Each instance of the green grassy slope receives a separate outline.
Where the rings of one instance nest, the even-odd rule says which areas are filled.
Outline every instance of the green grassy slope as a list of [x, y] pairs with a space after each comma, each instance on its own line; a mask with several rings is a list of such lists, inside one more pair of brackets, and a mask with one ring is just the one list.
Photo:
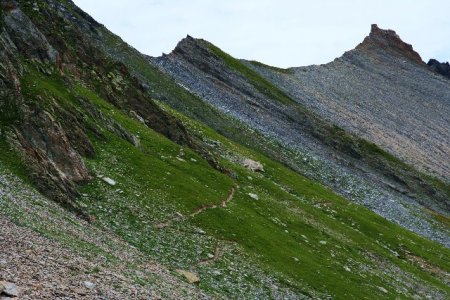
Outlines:
[[[179, 117], [191, 131], [211, 145], [211, 149], [220, 159], [220, 163], [231, 171], [230, 177], [218, 172], [194, 152], [182, 148], [111, 105], [88, 87], [79, 82], [61, 84], [59, 75], [45, 76], [30, 69], [23, 80], [24, 90], [50, 109], [55, 103], [69, 107], [86, 115], [86, 122], [98, 128], [103, 135], [90, 135], [97, 153], [96, 157], [85, 160], [95, 179], [80, 189], [81, 195], [78, 200], [95, 219], [94, 224], [101, 228], [113, 231], [144, 253], [174, 269], [180, 268], [194, 271], [200, 275], [200, 288], [214, 295], [224, 295], [228, 298], [288, 298], [295, 294], [322, 297], [328, 295], [337, 299], [350, 299], [409, 298], [416, 294], [423, 297], [444, 298], [449, 296], [450, 289], [446, 283], [450, 269], [450, 250], [419, 237], [387, 221], [364, 208], [351, 203], [319, 184], [300, 175], [259, 153], [232, 142], [209, 128], [166, 107], [167, 111]], [[76, 98], [81, 97], [88, 101], [108, 118], [119, 124], [129, 133], [139, 137], [140, 146], [136, 147], [110, 131], [101, 120], [92, 118]], [[241, 162], [246, 157], [264, 163], [265, 173], [254, 173], [242, 167]], [[238, 187], [226, 207], [220, 206], [234, 187]], [[19, 162], [9, 159], [11, 170], [17, 173]], [[111, 187], [99, 175], [113, 179], [118, 183]], [[190, 216], [201, 207], [210, 207], [201, 213]], [[254, 200], [249, 194], [256, 194], [260, 200]], [[278, 290], [272, 288], [272, 284], [282, 287]], [[55, 239], [59, 238], [56, 233], [49, 233]], [[8, 162], [8, 158], [1, 156], [2, 162]]]

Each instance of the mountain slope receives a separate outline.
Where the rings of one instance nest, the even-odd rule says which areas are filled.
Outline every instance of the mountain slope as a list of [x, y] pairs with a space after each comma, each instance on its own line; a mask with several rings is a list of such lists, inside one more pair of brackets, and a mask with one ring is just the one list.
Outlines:
[[286, 72], [278, 72], [273, 69], [250, 64], [264, 76], [275, 84], [297, 101], [311, 108], [322, 116], [344, 128], [380, 146], [396, 156], [426, 172], [440, 177], [448, 182], [450, 171], [448, 162], [450, 150], [449, 146], [450, 108], [450, 96], [449, 81], [431, 71], [422, 61], [419, 55], [413, 51], [411, 46], [405, 43], [392, 31], [380, 29], [374, 24], [370, 35], [359, 45], [331, 63], [324, 65], [290, 69]]
[[[204, 40], [197, 40], [189, 36], [180, 42], [171, 54], [150, 60], [182, 85], [215, 107], [223, 113], [239, 121], [258, 133], [258, 140], [269, 146], [250, 145], [275, 159], [281, 161], [298, 172], [304, 174], [321, 182], [334, 190], [358, 203], [362, 203], [381, 215], [425, 236], [447, 243], [448, 229], [435, 223], [432, 216], [423, 211], [422, 205], [448, 217], [449, 203], [448, 186], [417, 171], [375, 145], [345, 131], [331, 122], [321, 119], [319, 114], [290, 98], [287, 93], [260, 75], [246, 64], [230, 56]], [[266, 68], [277, 74], [289, 77], [289, 72], [271, 68]], [[277, 146], [273, 147], [273, 141], [277, 142]]]
[[[188, 39], [173, 56], [196, 75], [186, 76], [186, 85], [165, 69], [160, 61], [146, 57], [128, 46], [68, 1], [2, 1], [0, 57], [1, 61], [0, 220], [2, 227], [0, 238], [0, 279], [18, 284], [23, 297], [80, 297], [84, 299], [148, 297], [203, 299], [214, 298], [283, 299], [336, 298], [376, 299], [390, 297], [447, 299], [449, 294], [450, 253], [448, 247], [448, 219], [437, 212], [426, 211], [416, 202], [409, 202], [399, 222], [440, 243], [423, 238], [355, 203], [366, 199], [380, 215], [385, 207], [374, 201], [386, 194], [398, 210], [388, 211], [391, 215], [402, 211], [402, 193], [425, 193], [414, 185], [403, 192], [392, 183], [394, 192], [384, 190], [386, 183], [376, 184], [385, 174], [376, 169], [370, 159], [387, 167], [386, 174], [394, 174], [414, 183], [412, 176], [423, 176], [374, 146], [334, 126], [298, 104], [292, 98], [248, 67], [206, 42]], [[242, 97], [243, 116], [238, 114], [233, 102], [224, 110], [216, 100], [224, 95], [230, 102]], [[443, 192], [438, 185], [429, 185], [438, 198], [429, 206], [445, 212], [439, 200]], [[195, 80], [204, 81], [207, 76], [213, 83], [206, 94], [196, 89]], [[351, 166], [358, 158], [368, 174], [361, 182], [357, 177], [361, 172]], [[291, 147], [288, 137], [276, 126], [281, 126], [300, 141]], [[267, 123], [254, 119], [255, 110], [267, 118]], [[29, 276], [28, 268], [39, 271], [38, 276]], [[50, 200], [56, 200], [70, 210], [63, 209]], [[280, 133], [281, 140], [274, 141], [275, 133]], [[54, 266], [63, 264], [63, 274]], [[76, 268], [71, 259], [81, 263]]]

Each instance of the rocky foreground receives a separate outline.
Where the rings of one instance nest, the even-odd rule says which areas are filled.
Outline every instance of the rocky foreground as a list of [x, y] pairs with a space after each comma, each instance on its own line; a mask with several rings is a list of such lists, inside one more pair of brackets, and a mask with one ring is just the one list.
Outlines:
[[[48, 200], [13, 175], [0, 172], [0, 250], [0, 299], [5, 300], [10, 298], [15, 299], [173, 299], [190, 298], [203, 299], [207, 297], [184, 282], [165, 267], [149, 259], [136, 249], [112, 232], [105, 232], [72, 215]], [[54, 240], [51, 232], [58, 232], [63, 238], [62, 243]], [[137, 278], [146, 284], [142, 285], [135, 282]], [[37, 232], [31, 228], [40, 228], [41, 232]], [[76, 241], [69, 241], [76, 236]]]

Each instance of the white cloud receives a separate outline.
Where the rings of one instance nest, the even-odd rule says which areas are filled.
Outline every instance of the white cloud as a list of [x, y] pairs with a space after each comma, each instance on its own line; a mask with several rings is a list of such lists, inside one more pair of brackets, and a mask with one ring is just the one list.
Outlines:
[[338, 0], [318, 0], [314, 1], [294, 0], [231, 0], [225, 1], [203, 0], [75, 0], [74, 2], [129, 43], [144, 53], [155, 56], [170, 52], [175, 46], [177, 42], [188, 34], [211, 41], [222, 49], [239, 58], [254, 59], [269, 64], [283, 67], [325, 63], [330, 61], [356, 46], [369, 33], [371, 23], [376, 23], [382, 28], [394, 29], [407, 42], [412, 44], [425, 61], [432, 57], [441, 60], [450, 60], [450, 43], [448, 43], [450, 0], [380, 0], [376, 1]]

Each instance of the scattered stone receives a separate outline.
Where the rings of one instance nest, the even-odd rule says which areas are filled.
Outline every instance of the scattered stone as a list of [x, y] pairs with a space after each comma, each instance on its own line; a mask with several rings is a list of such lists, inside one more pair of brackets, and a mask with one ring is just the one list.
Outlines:
[[351, 272], [351, 270], [348, 266], [344, 266], [344, 270], [348, 272]]
[[248, 169], [254, 172], [264, 172], [264, 168], [262, 164], [259, 162], [249, 159], [245, 159], [243, 162], [243, 166]]
[[386, 294], [388, 293], [388, 290], [383, 287], [378, 286], [378, 289], [382, 292]]
[[179, 270], [176, 270], [178, 274], [185, 277], [188, 283], [193, 284], [198, 283], [200, 281], [199, 277], [195, 274], [191, 272], [183, 270], [177, 269]]
[[118, 183], [116, 181], [108, 177], [102, 177], [101, 179], [107, 183], [108, 184], [112, 186], [114, 186]]
[[96, 284], [89, 281], [84, 281], [83, 283], [86, 288], [91, 289], [95, 288]]
[[299, 259], [295, 257], [293, 257], [294, 261], [297, 262], [299, 261]]
[[214, 257], [214, 255], [210, 253], [208, 255], [207, 253], [207, 257], [210, 259], [213, 259]]
[[327, 242], [322, 240], [323, 241], [319, 241], [320, 244], [325, 245], [327, 244]]
[[18, 297], [19, 293], [19, 291], [16, 285], [16, 284], [9, 282], [4, 281], [0, 281], [0, 295], [11, 297]]
[[189, 159], [193, 162], [197, 162], [198, 161], [194, 158]]
[[197, 229], [196, 232], [199, 234], [205, 235], [207, 233], [205, 231], [201, 229]]
[[255, 200], [259, 200], [259, 196], [253, 193], [248, 193], [248, 194], [251, 198]]

